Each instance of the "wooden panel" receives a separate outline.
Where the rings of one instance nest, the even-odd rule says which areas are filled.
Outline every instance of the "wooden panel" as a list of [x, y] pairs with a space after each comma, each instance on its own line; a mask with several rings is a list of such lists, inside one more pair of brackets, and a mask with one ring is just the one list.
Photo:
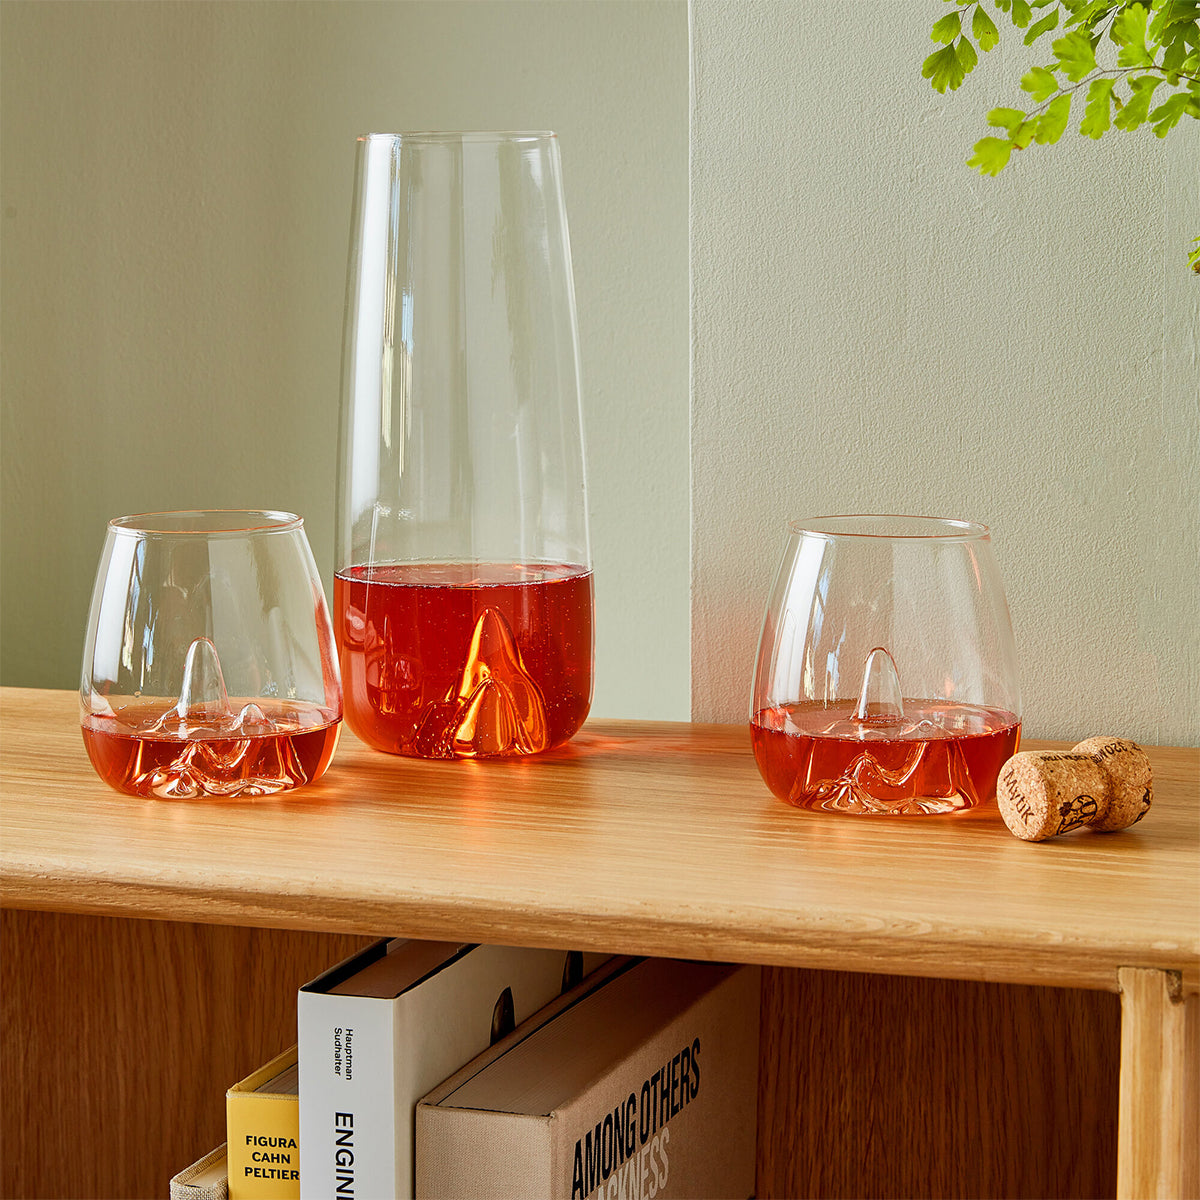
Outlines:
[[1121, 1000], [1123, 1013], [1120, 1070], [1120, 1138], [1118, 1162], [1118, 1196], [1125, 1200], [1171, 1200], [1196, 1196], [1197, 1120], [1197, 1000], [1183, 998], [1178, 979], [1162, 971], [1127, 968], [1120, 971]]
[[5, 911], [3, 915], [3, 1052], [0, 1056], [3, 1158], [0, 1180], [5, 1198], [164, 1197], [170, 1176], [224, 1139], [224, 1095], [226, 1087], [295, 1041], [295, 992], [299, 985], [365, 942], [361, 937], [254, 930], [151, 921]]
[[1200, 996], [1190, 995], [1185, 1000], [1184, 1086], [1183, 1109], [1181, 1124], [1183, 1140], [1183, 1158], [1181, 1170], [1181, 1195], [1187, 1200], [1200, 1200]]
[[760, 1089], [758, 1196], [763, 1197], [1111, 1197], [1115, 1193], [1119, 1019], [1119, 997], [1106, 993], [1035, 987], [775, 969], [764, 972]]
[[[795, 970], [764, 972], [764, 1032], [761, 1055], [759, 1196], [1104, 1196], [1114, 1194], [1118, 999], [1110, 994]], [[354, 938], [93, 917], [7, 912], [3, 914], [3, 1195], [10, 1198], [163, 1196], [167, 1177], [223, 1138], [224, 1089], [294, 1039], [295, 987], [363, 942]]]
[[994, 807], [956, 817], [874, 820], [796, 811], [771, 796], [756, 773], [746, 728], [597, 721], [561, 750], [531, 759], [483, 762], [418, 762], [371, 752], [347, 735], [325, 780], [284, 796], [251, 803], [148, 802], [111, 792], [93, 775], [82, 748], [73, 694], [4, 689], [0, 776], [6, 800], [0, 812], [0, 899], [9, 906], [358, 933], [403, 928], [412, 935], [708, 958], [823, 968], [1115, 989], [1116, 968], [1130, 963], [1182, 970], [1186, 990], [1200, 988], [1200, 824], [1197, 820], [1200, 751], [1152, 750], [1157, 802], [1145, 822], [1117, 835], [1082, 833], [1031, 846], [1010, 836]]

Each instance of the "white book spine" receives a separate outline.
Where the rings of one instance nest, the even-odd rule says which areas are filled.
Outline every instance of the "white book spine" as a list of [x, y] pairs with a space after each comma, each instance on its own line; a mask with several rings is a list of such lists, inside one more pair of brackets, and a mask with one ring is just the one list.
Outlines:
[[[505, 992], [513, 1021], [518, 1024], [557, 995], [564, 981], [565, 952], [483, 945], [454, 956], [394, 998], [383, 999], [300, 989], [298, 1015], [301, 1200], [411, 1200], [414, 1184], [415, 1108], [421, 1097], [487, 1047]], [[604, 960], [604, 956], [584, 955], [582, 968], [588, 971]]]
[[390, 1000], [301, 992], [298, 1004], [298, 1031], [300, 1082], [300, 1167], [302, 1200], [375, 1200], [399, 1196], [396, 1155], [395, 1036], [396, 1007]]

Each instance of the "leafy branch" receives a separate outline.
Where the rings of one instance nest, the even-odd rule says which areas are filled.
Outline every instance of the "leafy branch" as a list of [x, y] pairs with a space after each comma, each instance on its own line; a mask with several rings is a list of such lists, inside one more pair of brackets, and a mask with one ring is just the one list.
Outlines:
[[[997, 107], [987, 113], [988, 124], [1005, 134], [978, 140], [966, 164], [994, 177], [1007, 165], [1014, 150], [1057, 142], [1068, 126], [1075, 103], [1081, 135], [1097, 140], [1111, 129], [1128, 132], [1147, 124], [1162, 139], [1185, 117], [1200, 118], [1200, 0], [989, 0], [994, 10], [1024, 32], [1027, 47], [1058, 29], [1062, 33], [1050, 43], [1054, 61], [1032, 68], [1021, 78], [1020, 86], [1033, 102], [1029, 108]], [[926, 57], [921, 73], [939, 93], [956, 90], [979, 62], [977, 49], [987, 53], [999, 43], [1001, 31], [982, 0], [945, 0], [956, 7], [933, 24], [930, 37], [943, 47]], [[1200, 274], [1200, 240], [1187, 257], [1192, 269]]]

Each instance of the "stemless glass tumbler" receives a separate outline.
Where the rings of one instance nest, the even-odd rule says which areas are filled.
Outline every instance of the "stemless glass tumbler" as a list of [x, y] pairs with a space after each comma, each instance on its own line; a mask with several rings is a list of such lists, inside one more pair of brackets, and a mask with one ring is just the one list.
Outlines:
[[324, 593], [300, 519], [292, 514], [252, 510], [157, 512], [110, 521], [93, 592], [84, 651], [80, 694], [82, 735], [96, 773], [116, 789], [146, 797], [174, 798], [262, 796], [310, 783], [325, 773], [337, 745], [342, 709], [341, 687]]
[[372, 135], [359, 139], [344, 336], [334, 614], [348, 722], [357, 735], [376, 749], [415, 757], [450, 758], [532, 754], [560, 744], [577, 732], [590, 707], [593, 669], [593, 591], [589, 549], [573, 282], [557, 140], [551, 133], [408, 133]]
[[750, 709], [752, 744], [761, 774], [775, 795], [799, 807], [857, 814], [919, 815], [963, 811], [994, 798], [999, 769], [1018, 747], [1020, 727], [1017, 664], [1008, 610], [987, 527], [969, 522], [905, 516], [841, 516], [792, 523], [764, 619]]

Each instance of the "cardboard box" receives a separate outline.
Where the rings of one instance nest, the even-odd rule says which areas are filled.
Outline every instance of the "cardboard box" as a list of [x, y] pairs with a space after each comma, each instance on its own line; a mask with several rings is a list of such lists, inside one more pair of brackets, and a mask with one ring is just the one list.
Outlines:
[[425, 1097], [417, 1110], [417, 1196], [426, 1200], [469, 1200], [473, 1197], [551, 1200], [672, 1200], [683, 1197], [749, 1197], [754, 1188], [760, 971], [756, 968], [643, 958], [595, 976], [544, 1009]]

